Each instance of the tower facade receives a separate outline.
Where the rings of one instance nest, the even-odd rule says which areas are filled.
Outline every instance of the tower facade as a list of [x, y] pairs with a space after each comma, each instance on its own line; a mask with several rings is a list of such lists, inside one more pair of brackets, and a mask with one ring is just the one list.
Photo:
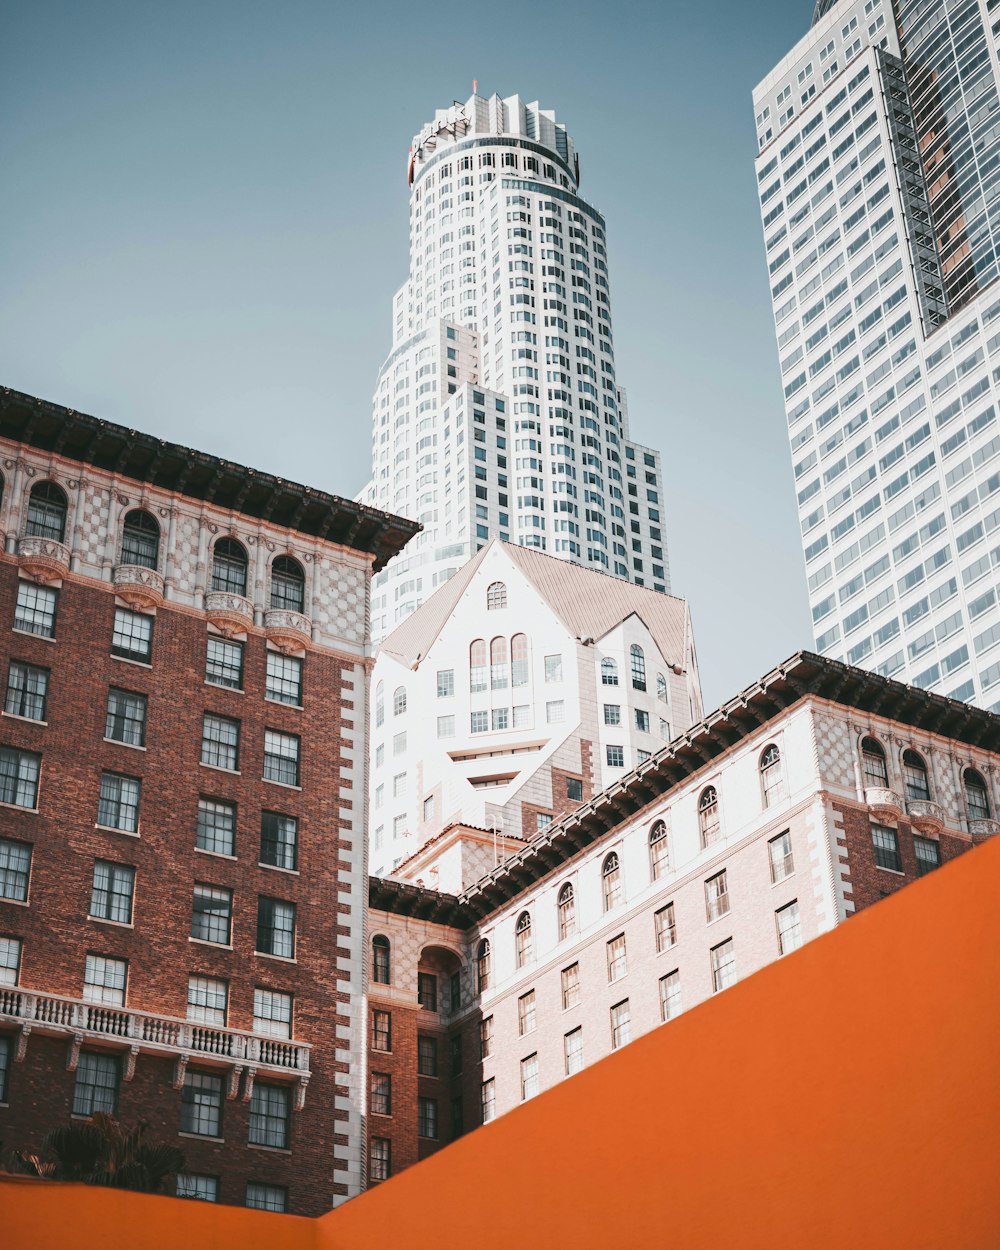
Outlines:
[[1000, 88], [996, 39], [983, 2], [948, 6], [938, 0], [860, 0], [830, 5], [820, 0], [811, 30], [754, 91], [758, 147], [757, 178], [815, 640], [820, 652], [995, 711], [1000, 705], [1000, 427], [997, 416], [1000, 363]]
[[579, 196], [579, 162], [573, 142], [553, 112], [515, 97], [473, 97], [437, 113], [413, 140], [409, 156], [411, 272], [394, 299], [392, 349], [379, 374], [373, 404], [373, 475], [361, 498], [419, 520], [424, 532], [376, 580], [373, 590], [373, 639], [378, 643], [492, 537], [519, 544], [659, 590], [669, 592], [669, 572], [662, 526], [662, 479], [659, 453], [630, 441], [626, 403], [615, 374], [605, 222], [601, 214]]

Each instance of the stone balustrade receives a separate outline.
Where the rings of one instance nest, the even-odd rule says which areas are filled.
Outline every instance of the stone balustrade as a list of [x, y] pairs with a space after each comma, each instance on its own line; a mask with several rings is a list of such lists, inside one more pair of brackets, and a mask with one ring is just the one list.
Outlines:
[[904, 809], [902, 797], [898, 793], [891, 789], [883, 787], [866, 787], [865, 792], [865, 800], [872, 812], [872, 816], [876, 821], [893, 823], [898, 820]]
[[163, 601], [164, 591], [164, 579], [156, 570], [144, 566], [134, 565], [117, 565], [113, 572], [113, 582], [117, 595], [139, 610], [147, 609], [157, 606]]
[[70, 552], [66, 545], [51, 538], [35, 535], [31, 535], [18, 538], [17, 550], [19, 566], [30, 576], [40, 581], [59, 580], [70, 570]]
[[919, 800], [909, 799], [906, 805], [907, 814], [913, 827], [923, 834], [930, 834], [935, 835], [941, 832], [946, 823], [944, 809], [936, 802], [929, 800]]

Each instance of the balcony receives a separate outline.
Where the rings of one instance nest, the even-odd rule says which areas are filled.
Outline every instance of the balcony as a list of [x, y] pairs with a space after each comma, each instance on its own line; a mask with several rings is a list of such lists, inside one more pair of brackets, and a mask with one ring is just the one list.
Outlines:
[[945, 814], [943, 808], [938, 804], [930, 800], [919, 800], [909, 799], [906, 805], [907, 814], [913, 827], [922, 834], [935, 835], [939, 834], [945, 825]]
[[902, 798], [898, 793], [888, 788], [878, 787], [866, 787], [865, 792], [865, 801], [871, 810], [873, 819], [881, 823], [895, 823], [903, 813], [904, 808]]
[[1000, 834], [1000, 821], [990, 818], [976, 818], [969, 820], [969, 831], [973, 838], [980, 840]]
[[152, 568], [136, 565], [119, 565], [113, 569], [113, 582], [117, 595], [138, 610], [147, 610], [157, 606], [163, 601], [164, 583], [162, 576]]
[[211, 623], [227, 636], [246, 632], [253, 623], [254, 617], [253, 604], [246, 598], [232, 592], [207, 592], [205, 602], [206, 612]]
[[17, 546], [19, 566], [31, 577], [40, 582], [57, 581], [70, 571], [70, 554], [67, 546], [50, 538], [34, 535], [20, 537]]
[[264, 625], [267, 637], [282, 651], [300, 650], [304, 644], [311, 639], [312, 628], [310, 619], [302, 614], [291, 610], [271, 608], [264, 612]]

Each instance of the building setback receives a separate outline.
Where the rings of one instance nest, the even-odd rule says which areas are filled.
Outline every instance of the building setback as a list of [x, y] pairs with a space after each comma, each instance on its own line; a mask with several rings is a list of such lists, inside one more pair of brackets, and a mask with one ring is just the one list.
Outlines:
[[[369, 891], [369, 1183], [379, 1181], [431, 1153], [453, 1137], [506, 1111], [733, 984], [1000, 831], [1000, 717], [809, 653], [798, 653], [589, 801], [557, 820], [483, 876], [446, 895], [412, 881], [372, 878]], [[433, 843], [413, 866], [424, 882], [431, 879]], [[443, 853], [453, 857], [457, 829], [442, 839]]]
[[151, 1139], [180, 1147], [187, 1159], [177, 1193], [315, 1216], [363, 1188], [363, 1020], [365, 768], [370, 576], [414, 533], [413, 523], [4, 389], [0, 394], [0, 670], [6, 689], [0, 724], [0, 1135], [6, 1148], [38, 1152], [48, 1131], [98, 1110], [114, 1112], [127, 1127], [147, 1120]]
[[997, 418], [1000, 353], [1000, 161], [998, 36], [981, 4], [946, 5], [938, 0], [847, 0], [818, 4], [812, 28], [753, 92], [758, 144], [756, 172], [810, 602], [817, 651], [995, 711], [1000, 707], [1000, 432]]

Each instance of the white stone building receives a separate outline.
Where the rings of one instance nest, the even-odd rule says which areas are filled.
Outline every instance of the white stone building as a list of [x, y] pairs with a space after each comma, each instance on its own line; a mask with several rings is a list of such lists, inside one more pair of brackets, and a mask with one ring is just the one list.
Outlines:
[[386, 874], [453, 822], [497, 830], [510, 837], [531, 837], [558, 815], [605, 788], [701, 716], [701, 695], [690, 616], [686, 602], [578, 567], [529, 549], [493, 540], [384, 641], [378, 653], [372, 683], [370, 868]]

